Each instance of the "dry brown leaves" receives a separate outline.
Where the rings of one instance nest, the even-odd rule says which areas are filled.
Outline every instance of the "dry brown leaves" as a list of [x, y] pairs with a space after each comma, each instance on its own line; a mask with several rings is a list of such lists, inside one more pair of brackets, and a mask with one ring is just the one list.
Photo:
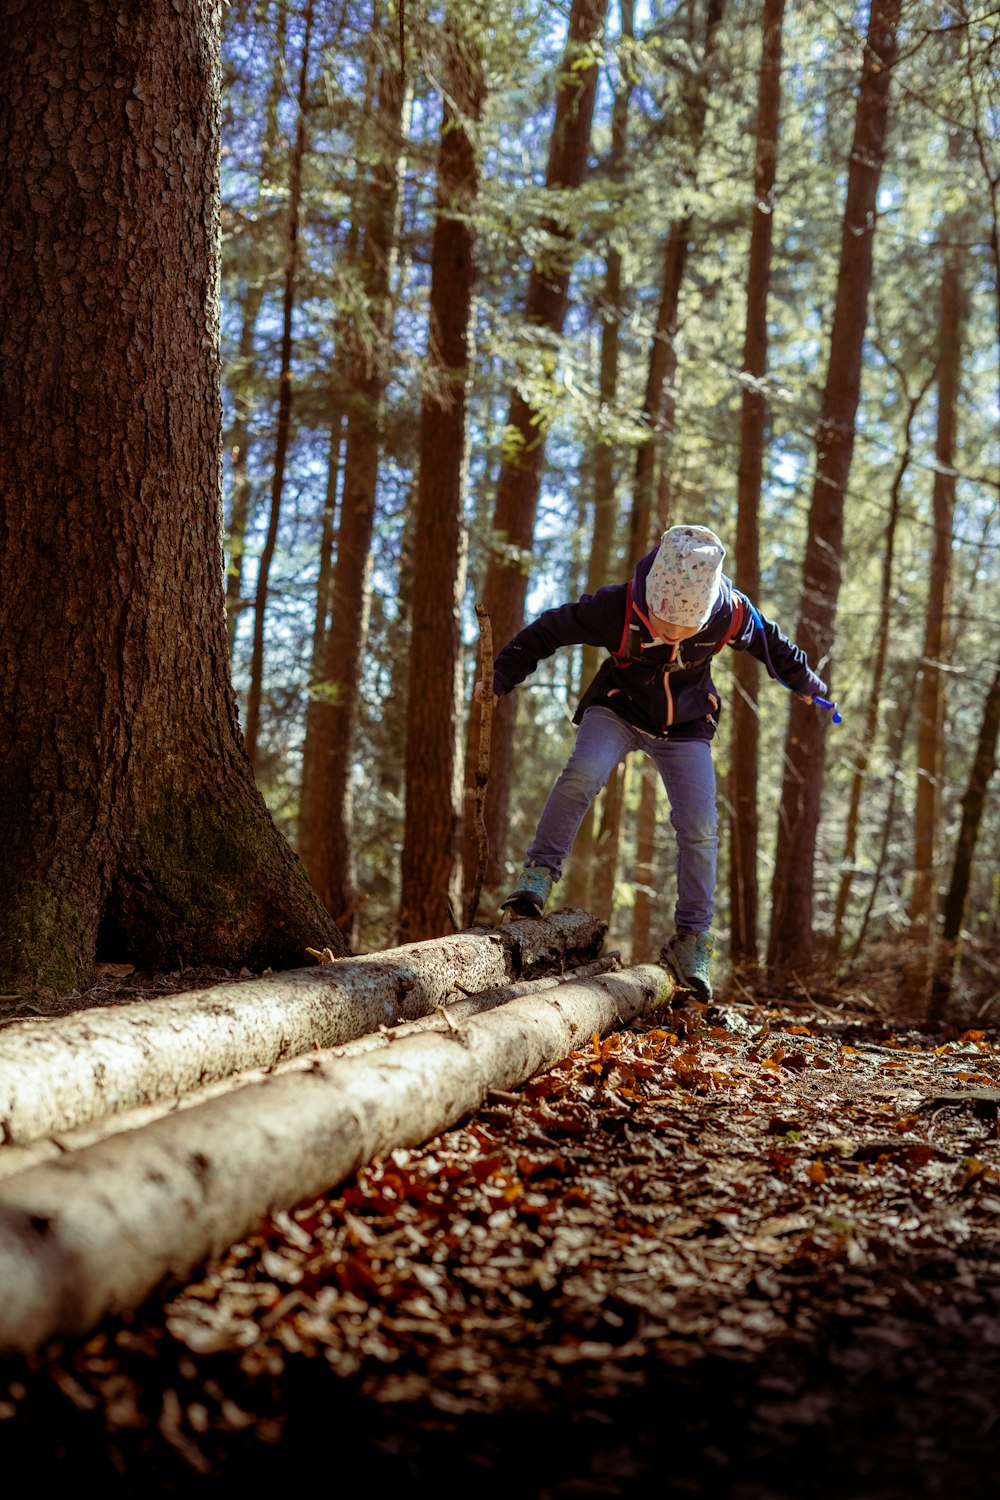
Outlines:
[[491, 1408], [508, 1397], [512, 1370], [532, 1400], [551, 1373], [576, 1360], [624, 1362], [654, 1345], [658, 1358], [684, 1363], [712, 1348], [751, 1354], [809, 1312], [800, 1305], [803, 1277], [835, 1281], [837, 1269], [874, 1274], [886, 1260], [977, 1241], [1000, 1250], [1000, 1155], [995, 1106], [989, 1121], [950, 1102], [933, 1108], [943, 1084], [1000, 1087], [1000, 1050], [979, 1031], [927, 1051], [915, 1045], [829, 1042], [817, 1028], [775, 1013], [755, 1029], [696, 1024], [689, 1013], [675, 1024], [610, 1035], [527, 1085], [516, 1102], [496, 1102], [461, 1129], [372, 1165], [335, 1196], [271, 1219], [257, 1236], [167, 1303], [167, 1327], [194, 1352], [239, 1347], [246, 1370], [277, 1372], [286, 1353], [320, 1352], [344, 1375], [359, 1376], [377, 1400], [411, 1399], [422, 1393], [450, 1411]]
[[[515, 1094], [499, 1095], [459, 1129], [375, 1163], [329, 1196], [266, 1220], [257, 1235], [138, 1315], [48, 1356], [47, 1377], [78, 1413], [97, 1407], [108, 1433], [151, 1426], [190, 1472], [213, 1472], [204, 1437], [250, 1430], [263, 1443], [282, 1437], [282, 1384], [291, 1368], [315, 1360], [364, 1402], [421, 1403], [449, 1418], [554, 1404], [570, 1376], [585, 1372], [588, 1390], [614, 1399], [659, 1367], [682, 1372], [709, 1357], [748, 1364], [790, 1337], [806, 1346], [831, 1319], [851, 1330], [844, 1357], [867, 1369], [880, 1349], [907, 1346], [911, 1321], [960, 1317], [963, 1280], [988, 1268], [1000, 1284], [1000, 1042], [976, 1029], [944, 1041], [848, 1019], [834, 1025], [807, 1005], [676, 1010], [654, 1024], [594, 1040]], [[186, 1395], [169, 1385], [151, 1403], [141, 1375], [125, 1373], [130, 1350], [151, 1362], [170, 1347]], [[823, 1393], [785, 1390], [775, 1398], [782, 1422], [813, 1422]], [[31, 1380], [18, 1376], [7, 1388], [0, 1414], [15, 1423], [33, 1399]], [[1000, 1345], [1000, 1330], [985, 1317], [975, 1336]], [[933, 1268], [949, 1264], [948, 1287]], [[246, 1397], [267, 1388], [268, 1403]]]

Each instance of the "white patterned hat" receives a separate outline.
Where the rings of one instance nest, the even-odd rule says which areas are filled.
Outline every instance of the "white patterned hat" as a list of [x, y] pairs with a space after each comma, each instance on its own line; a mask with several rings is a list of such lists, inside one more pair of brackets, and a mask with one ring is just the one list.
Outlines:
[[723, 561], [727, 552], [718, 536], [705, 526], [675, 525], [663, 533], [646, 581], [646, 607], [660, 619], [683, 627], [700, 627], [706, 623], [719, 596]]

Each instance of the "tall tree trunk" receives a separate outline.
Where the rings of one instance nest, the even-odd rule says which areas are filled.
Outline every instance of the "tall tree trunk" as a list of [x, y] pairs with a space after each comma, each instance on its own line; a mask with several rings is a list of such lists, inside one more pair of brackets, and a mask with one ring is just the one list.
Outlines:
[[413, 565], [418, 586], [413, 590], [406, 721], [404, 838], [401, 865], [399, 942], [437, 937], [462, 925], [461, 837], [463, 809], [461, 724], [463, 696], [461, 613], [465, 587], [466, 546], [464, 508], [468, 455], [467, 392], [470, 374], [475, 241], [472, 216], [478, 192], [479, 171], [473, 135], [485, 92], [482, 62], [464, 28], [456, 5], [448, 18], [453, 34], [446, 37], [446, 86], [438, 160], [437, 213], [431, 253], [430, 311], [421, 422]]
[[877, 644], [866, 711], [858, 742], [847, 815], [842, 869], [835, 906], [833, 933], [833, 955], [837, 956], [842, 948], [844, 924], [849, 903], [856, 858], [861, 803], [872, 752], [878, 736], [880, 709], [887, 662], [891, 620], [893, 575], [896, 535], [903, 481], [910, 463], [912, 426], [918, 409], [934, 377], [933, 370], [918, 392], [908, 400], [902, 450], [890, 489], [889, 510], [885, 533], [881, 579], [879, 617], [876, 635]]
[[[642, 420], [651, 436], [637, 448], [629, 547], [635, 562], [647, 552], [653, 540], [657, 469], [671, 426], [676, 403], [673, 384], [676, 367], [675, 339], [678, 322], [680, 290], [687, 263], [688, 247], [694, 223], [693, 213], [686, 213], [672, 223], [665, 242], [660, 301], [651, 345], [642, 413]], [[708, 0], [702, 63], [685, 103], [684, 114], [692, 157], [689, 173], [692, 189], [696, 184], [708, 102], [707, 91], [709, 68], [714, 51], [717, 31], [724, 13], [725, 0]]]
[[259, 563], [255, 594], [253, 639], [245, 727], [247, 751], [252, 765], [257, 766], [264, 665], [264, 631], [270, 569], [276, 548], [286, 461], [291, 429], [293, 318], [297, 290], [302, 174], [306, 145], [306, 125], [309, 55], [314, 6], [313, 0], [307, 0], [299, 79], [296, 134], [290, 166], [289, 197], [285, 252], [285, 270], [277, 422], [268, 530]]
[[[592, 594], [606, 582], [618, 523], [619, 504], [616, 486], [615, 448], [612, 440], [599, 435], [594, 444], [592, 469], [594, 519], [587, 570], [586, 591]], [[601, 410], [611, 413], [617, 398], [620, 328], [623, 310], [622, 255], [613, 240], [607, 251], [604, 287], [600, 310], [601, 333], [599, 383]], [[567, 906], [590, 909], [592, 881], [595, 872], [596, 804], [592, 804], [580, 826], [566, 873], [565, 898]], [[622, 180], [626, 156], [628, 109], [635, 76], [630, 58], [623, 53], [622, 75], [612, 110], [612, 142], [606, 171], [615, 188]], [[600, 649], [586, 646], [582, 650], [582, 686], [588, 685], [600, 666]], [[633, 0], [621, 0], [622, 41], [627, 45], [633, 40]], [[608, 838], [604, 842], [605, 859], [616, 852]]]
[[942, 934], [936, 949], [930, 997], [929, 1017], [933, 1020], [944, 1019], [947, 1013], [953, 977], [960, 953], [962, 928], [968, 897], [970, 878], [987, 791], [996, 766], [997, 741], [1000, 730], [1000, 661], [985, 701], [979, 737], [962, 806], [962, 816], [949, 887], [944, 901]]
[[[510, 396], [507, 424], [508, 441], [498, 480], [492, 530], [501, 547], [491, 552], [481, 599], [489, 614], [498, 651], [521, 627], [528, 578], [522, 562], [531, 552], [545, 448], [545, 434], [529, 401], [516, 389]], [[567, 41], [562, 63], [546, 172], [546, 188], [564, 190], [579, 187], [585, 174], [599, 69], [592, 51], [602, 29], [608, 0], [572, 0]], [[517, 694], [502, 698], [495, 712], [492, 729], [490, 792], [484, 811], [491, 858], [485, 884], [496, 885], [504, 876]], [[524, 309], [524, 322], [557, 335], [562, 329], [567, 308], [570, 267], [570, 233], [563, 222], [553, 218], [545, 225], [551, 243], [562, 242], [566, 252], [559, 257], [550, 245], [545, 263], [532, 266]], [[479, 849], [470, 827], [464, 841], [465, 890], [471, 890]], [[475, 715], [469, 721], [467, 766], [475, 761]]]
[[[339, 366], [349, 335], [349, 320], [345, 315], [338, 318], [332, 340], [334, 354], [330, 376], [330, 420], [326, 491], [321, 526], [316, 597], [310, 658], [309, 691], [306, 705], [296, 847], [307, 869], [312, 866], [323, 807], [323, 795], [317, 749], [318, 721], [322, 716], [321, 688], [332, 599], [340, 487], [349, 395]], [[353, 222], [346, 238], [343, 260], [348, 267], [356, 267], [359, 238], [358, 226]]]
[[387, 44], [381, 72], [376, 110], [376, 128], [380, 141], [365, 218], [361, 259], [369, 332], [363, 346], [359, 335], [351, 367], [351, 395], [346, 444], [341, 510], [330, 619], [315, 718], [317, 785], [318, 794], [310, 840], [309, 872], [319, 894], [331, 912], [343, 917], [346, 938], [353, 941], [356, 894], [351, 777], [355, 748], [361, 662], [367, 633], [371, 547], [378, 473], [383, 398], [388, 376], [388, 341], [390, 334], [390, 289], [398, 229], [397, 214], [403, 159], [404, 81], [395, 48]]
[[334, 395], [330, 420], [327, 474], [320, 538], [317, 585], [310, 658], [310, 690], [306, 705], [296, 847], [308, 869], [312, 861], [316, 822], [315, 809], [322, 794], [318, 786], [315, 725], [317, 709], [314, 687], [321, 680], [331, 602], [337, 529], [337, 500], [342, 471], [341, 462], [347, 412], [340, 400]]
[[162, 6], [79, 8], [67, 34], [64, 5], [42, 1], [0, 16], [0, 452], [0, 983], [62, 991], [88, 983], [95, 953], [149, 965], [188, 963], [285, 967], [301, 963], [305, 945], [345, 947], [254, 787], [229, 678], [221, 544], [218, 263], [219, 5], [193, 0]]
[[[229, 554], [226, 575], [227, 631], [231, 656], [234, 648], [240, 613], [243, 607], [242, 584], [245, 539], [252, 508], [252, 490], [249, 472], [250, 401], [241, 394], [240, 387], [253, 361], [256, 325], [264, 298], [264, 280], [248, 279], [243, 298], [237, 373], [231, 381], [235, 410], [234, 419], [223, 441], [231, 456], [232, 485], [225, 543]], [[278, 108], [284, 89], [287, 16], [285, 0], [279, 0], [277, 7], [273, 70], [265, 107], [265, 129], [261, 152], [257, 198], [257, 214], [261, 211], [264, 198], [264, 184], [270, 181], [278, 140]]]
[[[332, 353], [329, 369], [330, 431], [326, 494], [321, 527], [317, 587], [302, 754], [302, 769], [295, 845], [307, 869], [311, 869], [324, 840], [325, 799], [320, 751], [324, 707], [323, 676], [332, 601], [338, 518], [338, 499], [341, 495], [346, 427], [350, 404], [352, 314], [346, 306], [338, 311], [331, 339]], [[353, 185], [350, 221], [339, 263], [347, 280], [358, 275], [361, 237], [362, 197], [366, 185], [363, 167], [358, 167]], [[365, 90], [356, 129], [361, 137], [370, 131], [378, 81], [378, 53], [379, 25], [371, 32], [365, 58]]]
[[[937, 852], [941, 807], [941, 783], [944, 753], [944, 670], [947, 651], [947, 620], [950, 592], [956, 481], [954, 462], [964, 320], [962, 213], [950, 214], [943, 224], [944, 260], [939, 309], [938, 342], [938, 396], [932, 505], [934, 529], [920, 679], [917, 738], [917, 776], [914, 818], [914, 869], [909, 913], [914, 939], [926, 943], [932, 934], [937, 910]], [[957, 168], [963, 153], [963, 134], [955, 129], [949, 139], [949, 163]]]
[[[851, 152], [827, 377], [817, 431], [817, 463], [809, 520], [797, 636], [812, 665], [828, 675], [840, 582], [844, 505], [854, 447], [854, 426], [860, 393], [863, 344], [871, 279], [878, 190], [886, 138], [891, 77], [897, 54], [897, 27], [902, 0], [872, 0]], [[814, 962], [813, 879], [825, 751], [826, 715], [793, 698], [787, 726], [767, 962], [772, 969], [810, 970]]]
[[[780, 78], [784, 0], [765, 0], [754, 174], [754, 193], [749, 258], [738, 478], [738, 504], [735, 553], [735, 583], [754, 601], [760, 588], [759, 509], [768, 414], [764, 383], [767, 370], [768, 340], [767, 310], [770, 285], [777, 146], [781, 99]], [[757, 802], [759, 743], [758, 702], [758, 666], [746, 653], [734, 652], [731, 658], [735, 684], [731, 711], [730, 834], [729, 900], [730, 908], [730, 956], [734, 969], [754, 970], [758, 960], [758, 825]]]
[[[665, 243], [660, 302], [648, 369], [643, 415], [651, 437], [637, 449], [631, 529], [633, 563], [643, 556], [669, 522], [670, 480], [668, 450], [673, 431], [676, 408], [677, 335], [681, 291], [694, 225], [694, 212], [687, 212], [672, 223]], [[656, 831], [658, 775], [651, 761], [645, 758], [640, 771], [640, 802], [637, 817], [636, 848], [637, 877], [632, 929], [632, 962], [645, 962], [650, 953], [654, 901], [656, 857]], [[685, 103], [685, 122], [692, 154], [689, 172], [692, 189], [696, 186], [708, 101], [708, 76], [726, 0], [708, 0], [702, 63]]]

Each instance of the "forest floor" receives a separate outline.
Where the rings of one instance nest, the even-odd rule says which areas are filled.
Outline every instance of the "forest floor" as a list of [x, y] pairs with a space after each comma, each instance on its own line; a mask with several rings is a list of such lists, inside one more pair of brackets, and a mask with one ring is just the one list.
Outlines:
[[[671, 1495], [740, 1500], [996, 1500], [1000, 1484], [1000, 1033], [991, 1025], [922, 1027], [886, 1016], [868, 995], [749, 995], [743, 990], [714, 1006], [680, 1005], [593, 1044], [424, 1145], [375, 1162], [322, 1199], [273, 1217], [190, 1284], [168, 1286], [133, 1314], [107, 1321], [88, 1338], [54, 1343], [33, 1359], [0, 1365], [0, 1463], [43, 1481], [88, 1480], [109, 1496], [260, 1494], [304, 1480], [380, 1494], [411, 1484], [443, 1497]], [[217, 975], [117, 976], [64, 1009], [216, 981]]]

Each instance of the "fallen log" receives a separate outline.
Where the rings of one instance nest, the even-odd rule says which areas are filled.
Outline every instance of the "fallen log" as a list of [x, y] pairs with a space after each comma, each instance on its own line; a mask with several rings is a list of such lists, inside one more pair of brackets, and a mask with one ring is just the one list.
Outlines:
[[554, 968], [559, 972], [596, 957], [607, 926], [585, 911], [566, 911], [542, 921], [519, 921], [497, 930], [480, 929], [254, 980], [112, 1008], [88, 1010], [59, 1020], [20, 1022], [0, 1033], [0, 1143], [22, 1143], [145, 1103], [177, 1098], [200, 1085], [244, 1069], [265, 1068], [318, 1047], [325, 1048], [427, 1014], [458, 998]]
[[556, 988], [539, 998], [521, 998], [439, 1034], [414, 1036], [352, 1060], [318, 1055], [310, 1071], [274, 1077], [0, 1182], [0, 1351], [30, 1354], [54, 1336], [86, 1333], [104, 1316], [135, 1306], [167, 1277], [181, 1278], [252, 1231], [262, 1217], [327, 1191], [376, 1156], [429, 1139], [481, 1106], [490, 1090], [512, 1089], [579, 1046], [669, 999], [673, 985], [661, 967], [643, 966]]
[[[0, 1179], [90, 1146], [114, 1134], [138, 1129], [172, 1112], [192, 1108], [252, 1083], [261, 1083], [269, 1076], [312, 1070], [316, 1053], [312, 1052], [262, 1069], [243, 1070], [206, 1084], [175, 1099], [160, 1100], [107, 1115], [67, 1131], [61, 1131], [21, 1144], [0, 1144]], [[328, 1055], [339, 1059], [353, 1057], [387, 1047], [408, 1036], [453, 1029], [464, 1020], [518, 998], [538, 995], [561, 984], [577, 982], [619, 967], [619, 955], [613, 954], [568, 972], [565, 976], [550, 975], [484, 991], [450, 1002], [447, 1008], [439, 1006], [432, 1014], [354, 1039], [328, 1050]]]

